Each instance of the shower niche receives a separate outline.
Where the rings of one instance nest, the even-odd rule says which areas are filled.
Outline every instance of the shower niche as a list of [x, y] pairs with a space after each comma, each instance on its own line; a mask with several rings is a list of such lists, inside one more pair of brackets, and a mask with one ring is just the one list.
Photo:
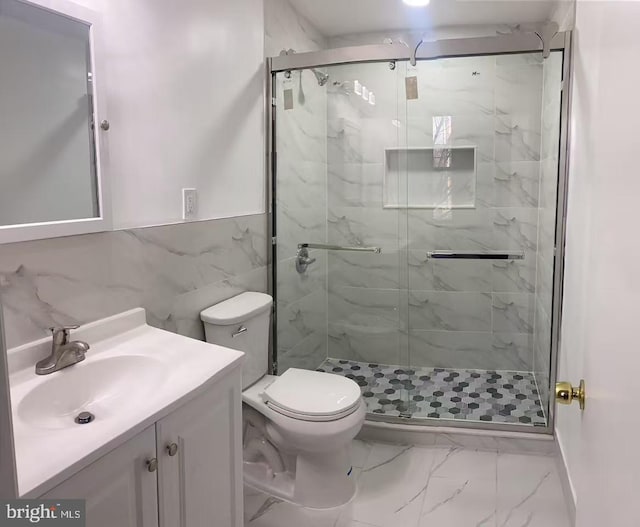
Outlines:
[[383, 208], [422, 208], [426, 209], [445, 208], [474, 208], [476, 203], [476, 180], [477, 170], [475, 146], [449, 146], [444, 145], [435, 147], [393, 148], [385, 149], [384, 191]]

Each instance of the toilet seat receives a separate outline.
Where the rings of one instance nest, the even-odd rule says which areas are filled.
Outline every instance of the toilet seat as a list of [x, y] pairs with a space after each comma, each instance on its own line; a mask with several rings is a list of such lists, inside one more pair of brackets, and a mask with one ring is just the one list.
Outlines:
[[321, 372], [291, 368], [265, 388], [261, 395], [264, 402], [273, 410], [285, 416], [300, 420], [321, 422], [338, 420], [351, 414], [359, 407], [361, 400], [361, 392], [359, 386], [353, 381], [344, 377]]

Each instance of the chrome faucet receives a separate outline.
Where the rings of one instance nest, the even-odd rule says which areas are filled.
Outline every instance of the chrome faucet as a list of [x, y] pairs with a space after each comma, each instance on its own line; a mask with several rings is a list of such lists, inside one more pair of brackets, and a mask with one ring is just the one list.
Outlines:
[[52, 350], [49, 356], [36, 363], [35, 370], [36, 375], [45, 375], [50, 374], [75, 364], [84, 360], [86, 352], [91, 348], [86, 342], [80, 341], [73, 341], [69, 342], [70, 331], [78, 328], [79, 326], [50, 327], [52, 334]]

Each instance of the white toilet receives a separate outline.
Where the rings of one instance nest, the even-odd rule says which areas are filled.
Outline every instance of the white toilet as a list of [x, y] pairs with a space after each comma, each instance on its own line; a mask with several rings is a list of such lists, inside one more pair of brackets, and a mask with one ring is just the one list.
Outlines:
[[279, 377], [267, 375], [270, 322], [272, 298], [267, 294], [247, 292], [202, 311], [201, 318], [204, 324], [207, 342], [243, 351], [246, 355], [243, 370], [244, 479], [246, 484], [280, 498], [306, 507], [319, 508], [332, 508], [347, 503], [355, 494], [355, 482], [351, 475], [350, 450], [351, 442], [362, 426], [366, 413], [359, 386], [352, 380], [332, 374], [291, 368]]

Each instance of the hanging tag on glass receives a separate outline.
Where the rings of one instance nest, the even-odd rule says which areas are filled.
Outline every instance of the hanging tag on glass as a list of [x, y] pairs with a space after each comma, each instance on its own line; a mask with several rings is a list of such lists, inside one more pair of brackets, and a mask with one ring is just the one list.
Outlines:
[[283, 94], [284, 96], [284, 110], [291, 110], [294, 108], [294, 104], [293, 89], [285, 89]]
[[418, 80], [417, 76], [409, 76], [411, 77], [406, 77], [405, 81], [406, 85], [406, 94], [407, 100], [418, 100]]

